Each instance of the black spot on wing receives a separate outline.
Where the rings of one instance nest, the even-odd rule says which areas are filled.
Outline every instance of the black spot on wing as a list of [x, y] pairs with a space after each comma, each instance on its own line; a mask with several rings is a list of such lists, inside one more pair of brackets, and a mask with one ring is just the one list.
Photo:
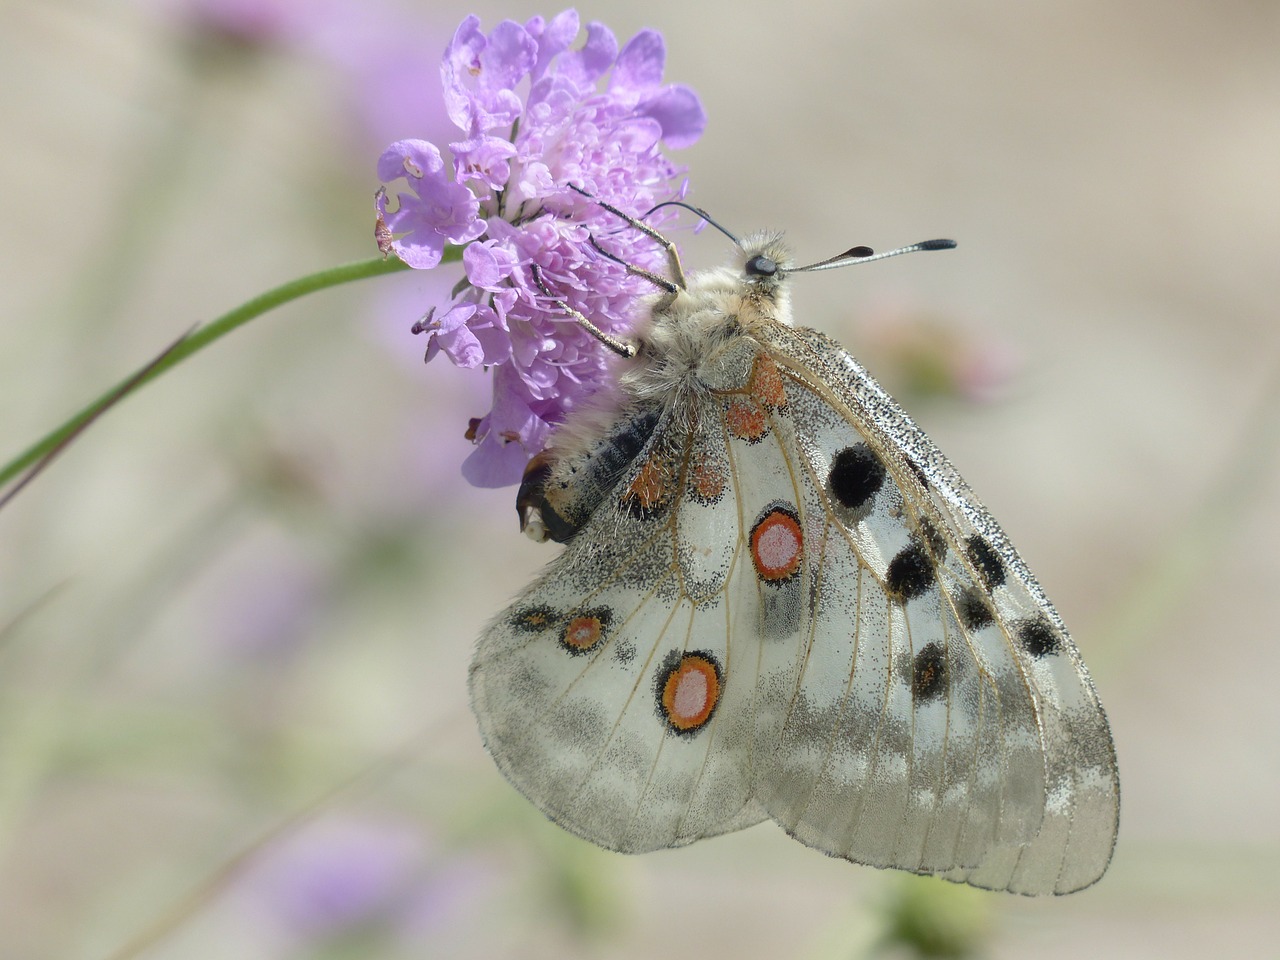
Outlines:
[[1034, 657], [1040, 658], [1060, 651], [1061, 641], [1059, 633], [1044, 619], [1023, 620], [1014, 625], [1015, 635], [1024, 649]]
[[872, 499], [882, 486], [886, 475], [885, 467], [864, 443], [858, 443], [838, 451], [832, 461], [828, 477], [831, 494], [838, 503], [849, 509], [860, 509]]
[[898, 602], [903, 603], [926, 592], [934, 582], [935, 572], [933, 562], [927, 550], [920, 541], [913, 539], [910, 544], [902, 549], [889, 563], [885, 577], [885, 587], [891, 598]]
[[963, 590], [956, 599], [956, 611], [962, 625], [968, 630], [976, 630], [986, 626], [993, 622], [994, 614], [989, 601], [979, 589], [970, 585]]
[[916, 702], [928, 702], [941, 697], [947, 688], [948, 678], [947, 664], [944, 650], [940, 645], [931, 642], [923, 647], [916, 656], [913, 667], [913, 694]]
[[1004, 584], [1006, 577], [1004, 564], [990, 543], [977, 534], [966, 540], [966, 553], [984, 583], [989, 590]]

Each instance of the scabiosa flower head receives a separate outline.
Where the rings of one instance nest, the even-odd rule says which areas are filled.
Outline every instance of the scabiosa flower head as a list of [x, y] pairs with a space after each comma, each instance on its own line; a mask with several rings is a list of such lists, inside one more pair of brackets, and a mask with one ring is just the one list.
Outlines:
[[[493, 367], [493, 408], [468, 431], [479, 446], [463, 465], [464, 476], [476, 486], [501, 486], [517, 482], [529, 457], [542, 449], [553, 426], [607, 382], [608, 352], [570, 317], [563, 304], [581, 313], [606, 333], [625, 332], [637, 299], [653, 292], [649, 284], [591, 248], [592, 236], [623, 262], [660, 274], [665, 266], [665, 251], [638, 231], [624, 227], [596, 201], [605, 201], [635, 216], [683, 192], [682, 171], [662, 151], [693, 144], [706, 124], [697, 96], [687, 87], [661, 83], [666, 51], [658, 33], [643, 30], [620, 49], [611, 31], [596, 22], [588, 25], [583, 46], [570, 49], [580, 31], [577, 13], [570, 9], [547, 21], [537, 17], [522, 25], [506, 20], [486, 35], [474, 15], [464, 20], [445, 52], [442, 74], [447, 112], [463, 135], [450, 145], [451, 164], [434, 144], [406, 139], [390, 145], [377, 162], [382, 182], [405, 181], [394, 206], [379, 192], [379, 244], [417, 269], [438, 266], [447, 245], [466, 245], [462, 258], [466, 279], [450, 303], [432, 310], [414, 328], [428, 335], [427, 360], [441, 353], [461, 367]], [[646, 222], [661, 226], [666, 214], [661, 210]]]

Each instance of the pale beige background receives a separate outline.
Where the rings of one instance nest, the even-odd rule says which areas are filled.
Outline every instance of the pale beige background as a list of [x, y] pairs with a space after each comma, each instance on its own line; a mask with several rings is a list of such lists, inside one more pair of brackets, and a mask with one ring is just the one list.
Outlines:
[[[998, 958], [1273, 956], [1280, 941], [1280, 806], [1278, 370], [1276, 252], [1280, 247], [1280, 7], [1264, 2], [696, 3], [653, 0], [579, 8], [624, 36], [653, 25], [668, 38], [668, 77], [696, 87], [711, 119], [701, 143], [685, 153], [697, 201], [734, 229], [780, 226], [809, 260], [860, 242], [882, 247], [938, 235], [958, 238], [959, 250], [804, 279], [795, 295], [801, 319], [858, 347], [856, 318], [893, 303], [932, 313], [1016, 350], [1023, 366], [998, 405], [927, 404], [915, 412], [1000, 519], [1074, 630], [1113, 720], [1124, 786], [1121, 837], [1111, 873], [1093, 890], [1059, 902], [987, 898]], [[100, 958], [138, 933], [260, 834], [424, 727], [430, 734], [361, 795], [330, 801], [329, 810], [420, 824], [438, 864], [476, 858], [488, 878], [461, 920], [390, 956], [651, 957], [847, 957], [866, 946], [888, 878], [808, 851], [769, 827], [638, 860], [602, 854], [568, 839], [518, 801], [483, 753], [465, 702], [465, 671], [473, 636], [548, 555], [516, 535], [510, 491], [467, 491], [456, 478], [466, 417], [481, 412], [467, 379], [418, 365], [407, 327], [437, 288], [418, 277], [327, 293], [257, 322], [121, 406], [0, 515], [0, 698], [0, 956]], [[322, 63], [288, 55], [198, 78], [154, 12], [132, 3], [4, 1], [0, 14], [0, 456], [5, 458], [182, 332], [276, 283], [325, 265], [369, 256], [373, 159], [382, 143], [353, 123], [341, 78]], [[223, 893], [146, 957], [283, 956]], [[424, 6], [441, 35], [421, 56], [432, 61], [463, 13], [522, 18], [556, 9], [488, 2]], [[568, 920], [555, 883], [587, 877], [588, 920]], [[690, 267], [717, 261], [723, 246], [708, 234], [689, 246]], [[292, 639], [254, 635], [280, 617]]]

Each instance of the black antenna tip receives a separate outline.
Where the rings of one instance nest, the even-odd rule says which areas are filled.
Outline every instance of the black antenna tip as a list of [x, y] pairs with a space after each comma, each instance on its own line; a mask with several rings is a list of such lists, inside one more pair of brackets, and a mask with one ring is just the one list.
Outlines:
[[870, 246], [860, 245], [852, 248], [839, 255], [839, 257], [832, 259], [860, 259], [870, 257], [874, 255], [874, 251]]
[[957, 242], [950, 239], [934, 239], [921, 242], [918, 246], [920, 250], [937, 250], [952, 249], [957, 246]]

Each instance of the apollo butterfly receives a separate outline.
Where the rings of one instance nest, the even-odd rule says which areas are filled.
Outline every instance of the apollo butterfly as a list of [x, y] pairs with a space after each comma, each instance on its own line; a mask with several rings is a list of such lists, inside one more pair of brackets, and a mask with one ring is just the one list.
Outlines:
[[[878, 258], [865, 248], [797, 269], [777, 234], [742, 240], [734, 265], [685, 278], [670, 244], [670, 280], [649, 276], [663, 288], [631, 344], [616, 340], [576, 317], [622, 358], [613, 390], [569, 419], [528, 469], [517, 503], [525, 533], [566, 544], [544, 573], [492, 622], [480, 640], [470, 672], [472, 702], [486, 746], [507, 778], [554, 822], [601, 847], [631, 853], [674, 847], [771, 819], [800, 841], [831, 855], [1021, 894], [1070, 893], [1095, 883], [1110, 861], [1118, 823], [1118, 778], [1110, 729], [1088, 673], [1060, 618], [1004, 534], [942, 454], [853, 357], [824, 334], [792, 324], [786, 279], [792, 273]], [[936, 240], [878, 256], [954, 245]], [[615, 210], [632, 227], [660, 236]]]

